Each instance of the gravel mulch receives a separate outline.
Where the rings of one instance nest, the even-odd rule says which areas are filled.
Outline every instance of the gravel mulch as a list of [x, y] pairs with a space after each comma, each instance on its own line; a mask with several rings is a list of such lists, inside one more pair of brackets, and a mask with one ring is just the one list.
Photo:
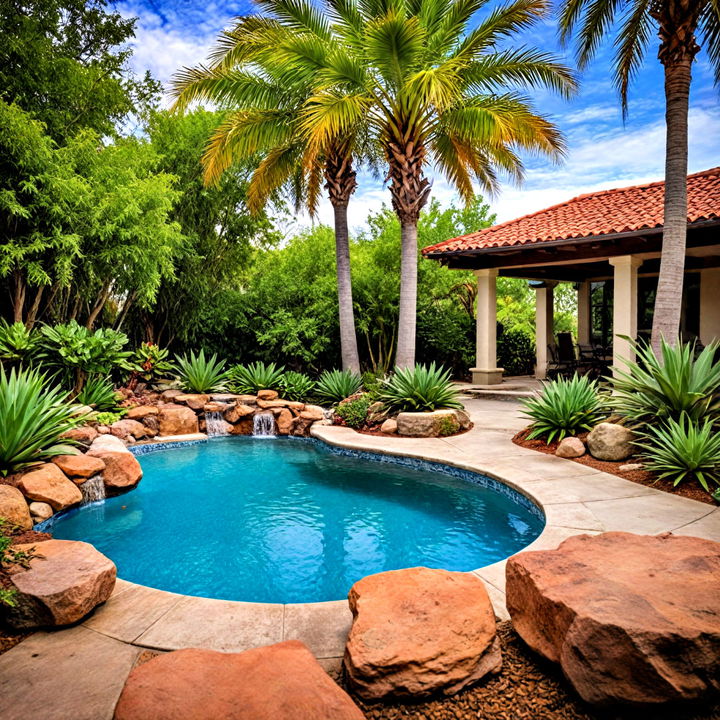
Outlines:
[[[687, 482], [674, 487], [670, 480], [658, 480], [655, 474], [646, 470], [622, 472], [618, 469], [623, 465], [637, 462], [632, 458], [619, 462], [600, 461], [587, 453], [579, 458], [571, 458], [572, 461], [615, 475], [627, 480], [663, 491], [673, 495], [677, 495], [712, 505], [719, 504], [699, 484], [692, 482]], [[525, 429], [516, 434], [513, 438], [513, 442], [520, 446], [540, 452], [554, 455], [559, 443], [555, 441], [548, 444], [542, 439], [527, 440], [529, 429]], [[576, 435], [585, 443], [588, 432]]]
[[500, 673], [453, 697], [417, 703], [365, 704], [349, 691], [369, 720], [622, 720], [720, 720], [720, 703], [715, 706], [688, 710], [670, 708], [662, 712], [656, 709], [645, 712], [638, 710], [599, 712], [591, 709], [575, 695], [556, 666], [538, 657], [527, 648], [514, 631], [510, 622], [502, 622], [497, 626], [503, 654], [503, 665]]

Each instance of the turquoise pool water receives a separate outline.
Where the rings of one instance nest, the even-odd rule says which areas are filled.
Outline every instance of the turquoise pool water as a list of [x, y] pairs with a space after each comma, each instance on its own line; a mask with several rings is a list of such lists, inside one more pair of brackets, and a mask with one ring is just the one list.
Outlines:
[[422, 469], [338, 454], [318, 442], [288, 439], [221, 438], [198, 444], [154, 452], [139, 457], [145, 475], [136, 490], [57, 518], [51, 530], [57, 538], [89, 541], [116, 563], [120, 578], [173, 592], [230, 600], [287, 603], [344, 599], [353, 582], [371, 573], [419, 565], [466, 571], [501, 560], [529, 544], [541, 531], [544, 524], [539, 513], [509, 494], [455, 477], [427, 464]]

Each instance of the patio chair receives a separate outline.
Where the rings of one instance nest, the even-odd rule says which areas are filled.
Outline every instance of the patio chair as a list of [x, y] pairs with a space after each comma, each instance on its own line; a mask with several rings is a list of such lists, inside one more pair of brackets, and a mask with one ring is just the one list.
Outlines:
[[571, 363], [560, 359], [559, 351], [557, 346], [553, 344], [548, 344], [548, 354], [549, 360], [547, 372], [548, 378], [553, 379], [559, 376], [567, 376], [571, 374], [575, 371], [575, 363]]
[[572, 334], [568, 332], [562, 332], [557, 334], [557, 342], [558, 360], [561, 365], [566, 368], [568, 373], [573, 373], [577, 370], [578, 362], [574, 344]]

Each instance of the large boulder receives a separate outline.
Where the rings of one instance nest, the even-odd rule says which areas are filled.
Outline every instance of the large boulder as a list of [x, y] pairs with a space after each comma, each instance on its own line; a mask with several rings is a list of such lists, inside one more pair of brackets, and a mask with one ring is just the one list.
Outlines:
[[141, 421], [150, 416], [156, 416], [159, 412], [159, 407], [152, 405], [141, 405], [129, 409], [127, 413], [127, 419]]
[[84, 446], [88, 446], [98, 437], [98, 433], [97, 429], [89, 425], [85, 425], [65, 431], [61, 436], [61, 438], [74, 441]]
[[51, 506], [47, 503], [34, 501], [30, 503], [28, 507], [33, 523], [36, 524], [44, 521], [50, 518], [54, 514]]
[[28, 530], [32, 528], [33, 524], [27, 502], [21, 491], [16, 488], [9, 485], [0, 485], [0, 518], [4, 518], [10, 525], [17, 526], [24, 530]]
[[371, 575], [357, 582], [350, 590], [349, 601], [354, 618], [347, 642], [344, 660], [346, 675], [360, 696], [369, 700], [377, 700], [390, 696], [421, 697], [436, 693], [454, 694], [488, 674], [500, 670], [501, 655], [493, 609], [483, 582], [474, 575], [419, 567]]
[[198, 411], [202, 410], [210, 398], [208, 394], [183, 394], [175, 397], [174, 400], [175, 403], [182, 403], [193, 410]]
[[131, 419], [122, 419], [115, 422], [111, 425], [111, 434], [121, 439], [125, 439], [131, 436], [136, 439], [142, 439], [148, 435], [148, 430], [146, 426], [137, 420]]
[[87, 453], [88, 456], [102, 459], [105, 464], [103, 472], [103, 478], [106, 489], [112, 494], [130, 489], [136, 485], [142, 477], [142, 469], [138, 461], [117, 437], [105, 435], [98, 438], [94, 441]]
[[231, 423], [236, 423], [242, 419], [252, 415], [255, 412], [256, 408], [240, 402], [239, 401], [225, 410], [224, 416], [225, 420]]
[[400, 412], [397, 417], [397, 433], [404, 436], [415, 437], [436, 437], [455, 433], [468, 428], [470, 424], [469, 416], [464, 411], [452, 409], [443, 409], [430, 412]]
[[35, 470], [23, 474], [18, 481], [18, 487], [23, 494], [28, 499], [47, 503], [56, 511], [65, 509], [82, 501], [82, 493], [77, 487], [61, 470], [55, 463], [45, 463]]
[[585, 701], [603, 705], [620, 703], [645, 704], [701, 700], [720, 693], [720, 543], [697, 538], [668, 535], [646, 536], [615, 532], [595, 536], [581, 535], [566, 539], [556, 550], [523, 552], [509, 559], [506, 568], [507, 607], [517, 632], [534, 651], [560, 664], [565, 675]]
[[198, 419], [196, 414], [190, 407], [175, 405], [167, 405], [160, 408], [159, 419], [159, 435], [168, 435], [193, 434], [198, 432]]
[[265, 389], [263, 390], [259, 390], [256, 396], [258, 400], [268, 401], [272, 400], [276, 400], [279, 396], [278, 392], [273, 390]]
[[576, 458], [584, 455], [586, 450], [584, 443], [579, 437], [566, 437], [559, 443], [554, 455], [563, 458]]
[[292, 640], [239, 653], [225, 653], [203, 649], [183, 649], [158, 656], [132, 670], [127, 680], [115, 710], [115, 720], [137, 720], [142, 717], [157, 720], [175, 720], [182, 718], [197, 720], [278, 720], [285, 718], [295, 720], [362, 720], [364, 716], [348, 695], [332, 680], [305, 646], [298, 641]]
[[294, 417], [290, 409], [282, 408], [276, 418], [278, 434], [283, 435], [289, 435], [294, 425]]
[[9, 573], [10, 580], [16, 591], [14, 607], [5, 609], [5, 619], [14, 629], [28, 629], [41, 627], [70, 625], [82, 619], [99, 604], [106, 601], [114, 589], [116, 578], [116, 569], [113, 563], [88, 543], [53, 539], [37, 544], [15, 545], [16, 550], [28, 550], [35, 547], [37, 556], [30, 560], [29, 569], [14, 566]]
[[316, 421], [324, 419], [324, 410], [321, 406], [307, 404], [299, 414], [299, 417], [305, 420]]
[[635, 438], [631, 430], [621, 425], [613, 423], [600, 423], [588, 434], [587, 439], [588, 450], [595, 459], [610, 461], [622, 461], [634, 453], [635, 447], [632, 443]]
[[80, 455], [62, 455], [54, 457], [52, 460], [63, 472], [67, 476], [72, 479], [78, 484], [95, 475], [102, 472], [105, 468], [105, 464], [103, 460], [97, 457], [93, 457], [88, 455], [78, 454]]

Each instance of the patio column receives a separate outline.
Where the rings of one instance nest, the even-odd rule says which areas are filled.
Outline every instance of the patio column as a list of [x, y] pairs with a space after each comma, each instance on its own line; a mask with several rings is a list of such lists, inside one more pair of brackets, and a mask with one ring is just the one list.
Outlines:
[[497, 336], [497, 310], [496, 289], [497, 269], [483, 269], [474, 271], [477, 278], [477, 308], [476, 331], [476, 367], [471, 368], [472, 380], [473, 384], [486, 385], [497, 384], [501, 382], [503, 369], [497, 367], [497, 350], [496, 346]]
[[634, 340], [637, 335], [637, 286], [638, 268], [642, 265], [643, 259], [631, 255], [612, 258], [608, 260], [614, 269], [613, 322], [613, 361], [615, 366], [623, 368], [624, 364], [621, 360], [634, 361], [635, 354], [632, 344], [627, 340], [618, 336], [626, 336]]
[[546, 379], [550, 359], [548, 346], [554, 343], [554, 288], [558, 283], [554, 281], [547, 281], [536, 287], [536, 360], [535, 377], [539, 379]]
[[590, 293], [591, 285], [589, 281], [578, 282], [577, 297], [577, 343], [583, 345], [588, 345], [591, 341], [591, 312]]
[[720, 298], [717, 293], [720, 286], [720, 268], [707, 268], [700, 271], [700, 341], [704, 346], [715, 340], [720, 340]]

